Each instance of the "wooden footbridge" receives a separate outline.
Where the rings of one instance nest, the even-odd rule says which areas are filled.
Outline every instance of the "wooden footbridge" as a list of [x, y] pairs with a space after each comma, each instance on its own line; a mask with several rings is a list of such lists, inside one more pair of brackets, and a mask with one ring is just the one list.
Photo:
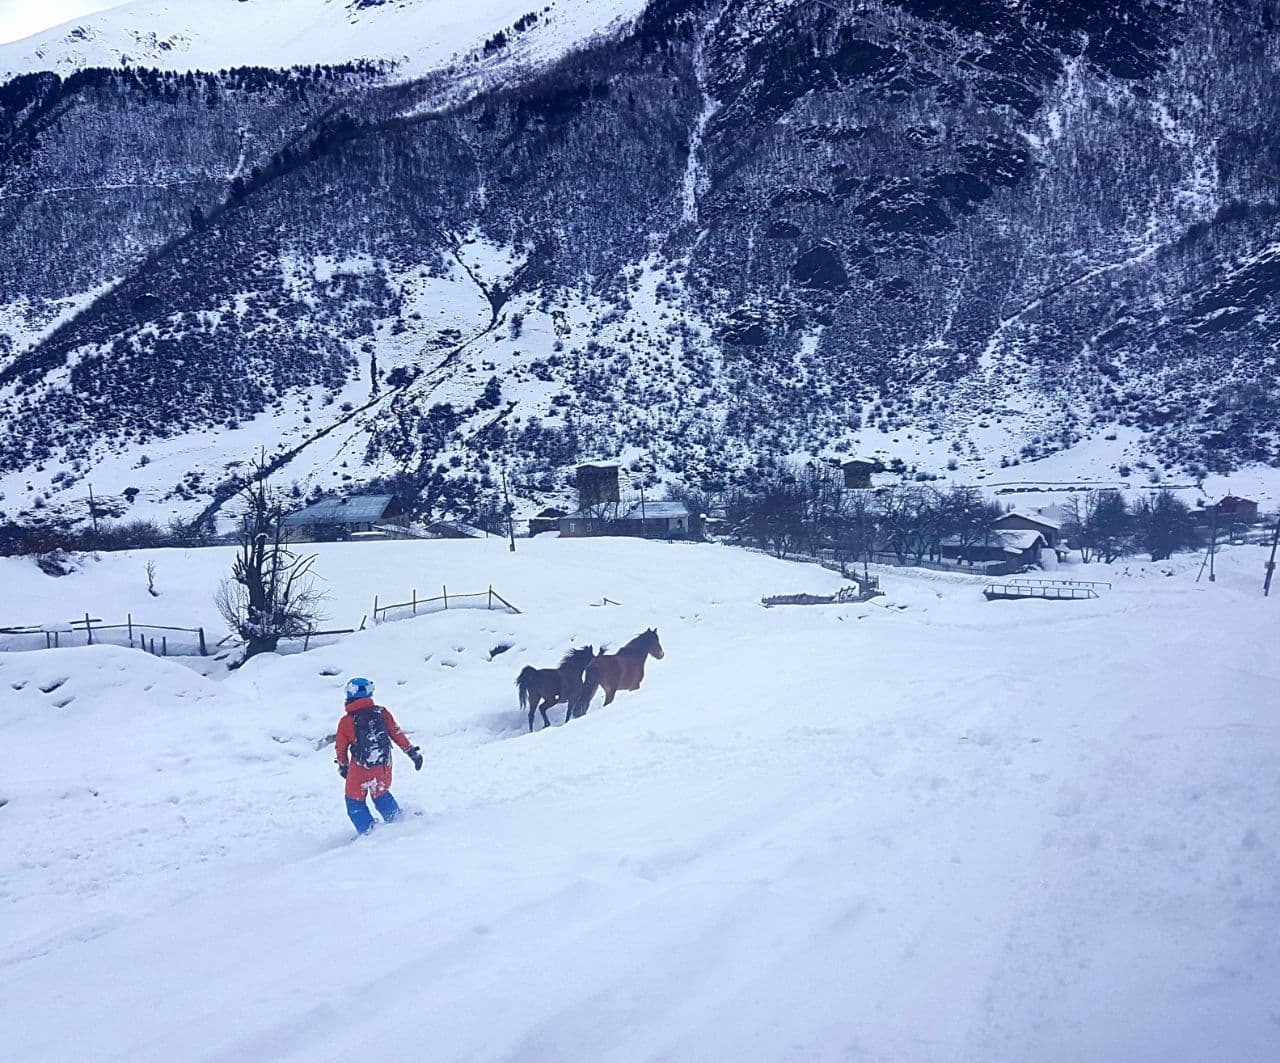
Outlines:
[[991, 583], [986, 586], [983, 593], [988, 600], [1012, 600], [1037, 599], [1061, 601], [1098, 599], [1101, 589], [1110, 589], [1111, 584], [1106, 582], [1063, 579], [1017, 578], [1001, 583]]

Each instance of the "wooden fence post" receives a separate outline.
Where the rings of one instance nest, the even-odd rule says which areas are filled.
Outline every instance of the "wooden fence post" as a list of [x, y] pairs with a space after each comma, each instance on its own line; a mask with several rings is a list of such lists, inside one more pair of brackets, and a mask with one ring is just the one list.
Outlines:
[[448, 608], [448, 603], [447, 586], [442, 586], [444, 607], [447, 611]]
[[167, 635], [162, 635], [162, 655], [167, 657]]
[[416, 606], [417, 602], [416, 593], [416, 588], [411, 591], [412, 597], [412, 615], [416, 616]]
[[492, 610], [493, 590], [492, 585], [489, 585], [488, 590], [488, 601], [487, 608]]
[[87, 638], [87, 644], [92, 646], [92, 635], [90, 614], [86, 611], [85, 619]]
[[207, 656], [205, 635], [203, 627], [199, 627], [198, 630], [198, 638], [199, 652], [201, 656]]
[[373, 606], [373, 612], [372, 614], [375, 624], [378, 622], [378, 597], [379, 596], [375, 595]]
[[131, 613], [127, 613], [127, 618], [128, 634], [131, 649], [133, 646], [133, 629]]

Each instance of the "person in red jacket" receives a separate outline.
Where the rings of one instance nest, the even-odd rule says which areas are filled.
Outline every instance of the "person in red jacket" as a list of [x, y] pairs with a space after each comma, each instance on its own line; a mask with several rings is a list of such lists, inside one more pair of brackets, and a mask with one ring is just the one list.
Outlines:
[[401, 810], [390, 791], [392, 779], [391, 745], [394, 741], [414, 764], [416, 770], [422, 770], [423, 758], [419, 748], [411, 744], [388, 709], [373, 702], [373, 682], [364, 678], [352, 678], [345, 688], [345, 712], [338, 725], [335, 746], [339, 774], [346, 780], [345, 795], [348, 814], [359, 834], [365, 834], [373, 827], [374, 821], [366, 802], [371, 796], [375, 807], [386, 822], [391, 822], [400, 815]]

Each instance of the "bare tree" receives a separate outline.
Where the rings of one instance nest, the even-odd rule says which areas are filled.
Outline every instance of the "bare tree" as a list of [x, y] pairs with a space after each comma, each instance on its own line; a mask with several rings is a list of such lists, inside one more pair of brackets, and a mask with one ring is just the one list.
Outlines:
[[1093, 558], [1096, 547], [1095, 534], [1095, 520], [1099, 492], [1090, 490], [1081, 494], [1073, 494], [1065, 506], [1066, 518], [1062, 530], [1068, 541], [1075, 544], [1080, 553], [1082, 563], [1089, 563]]
[[1151, 496], [1142, 497], [1135, 506], [1134, 515], [1140, 540], [1154, 562], [1170, 558], [1174, 552], [1191, 547], [1196, 542], [1188, 508], [1184, 502], [1166, 488]]
[[842, 511], [841, 536], [844, 548], [855, 563], [862, 559], [865, 580], [867, 574], [867, 563], [875, 544], [877, 530], [874, 497], [869, 490], [857, 489], [848, 492]]
[[955, 540], [958, 547], [957, 557], [961, 560], [971, 560], [969, 553], [975, 547], [992, 545], [995, 541], [995, 522], [1003, 515], [999, 503], [985, 499], [977, 487], [956, 485], [942, 496], [939, 504], [942, 534]]
[[262, 462], [258, 462], [251, 478], [238, 493], [244, 508], [235, 537], [239, 548], [232, 567], [231, 578], [222, 582], [214, 599], [226, 623], [245, 641], [245, 661], [257, 654], [275, 652], [281, 638], [306, 634], [321, 617], [319, 606], [322, 596], [315, 586], [311, 569], [316, 555], [302, 556], [289, 549], [282, 504], [270, 489]]
[[940, 494], [933, 487], [910, 487], [904, 489], [908, 494], [912, 525], [910, 537], [911, 552], [917, 564], [924, 560], [926, 554], [935, 559], [940, 555], [940, 542], [943, 535], [943, 517]]
[[996, 522], [1004, 514], [999, 503], [990, 501], [976, 487], [962, 487], [958, 484], [938, 499], [939, 519], [943, 537], [955, 540], [957, 561], [972, 561], [968, 553], [975, 547], [987, 547], [996, 542]]
[[911, 497], [905, 489], [896, 485], [884, 491], [879, 497], [879, 525], [886, 545], [895, 555], [899, 565], [905, 565], [913, 540], [915, 521]]
[[1098, 555], [1106, 563], [1111, 563], [1131, 549], [1132, 532], [1130, 514], [1123, 493], [1114, 489], [1103, 489], [1097, 493], [1091, 525], [1090, 534]]

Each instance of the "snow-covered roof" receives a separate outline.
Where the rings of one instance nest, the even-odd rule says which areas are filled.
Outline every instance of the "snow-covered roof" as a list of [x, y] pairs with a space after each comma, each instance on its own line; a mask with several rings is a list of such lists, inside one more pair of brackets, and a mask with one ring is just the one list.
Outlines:
[[1065, 506], [1058, 504], [1051, 504], [1038, 510], [1039, 517], [1036, 519], [1047, 518], [1047, 522], [1056, 522], [1059, 527], [1067, 523], [1072, 516]]
[[[970, 548], [996, 547], [1009, 554], [1020, 555], [1037, 544], [1043, 547], [1047, 545], [1041, 533], [1030, 529], [996, 529], [989, 544], [981, 542], [968, 544]], [[957, 547], [961, 545], [959, 538], [952, 536], [942, 540], [941, 545], [947, 547]]]
[[874, 465], [878, 463], [879, 459], [863, 455], [856, 455], [843, 458], [841, 461], [842, 466], [856, 463]]
[[590, 460], [577, 463], [577, 468], [589, 468], [612, 469], [620, 468], [620, 463], [616, 460]]
[[1031, 513], [1019, 510], [1013, 510], [1003, 515], [1000, 519], [1019, 518], [1037, 523], [1054, 530], [1060, 530], [1062, 522], [1042, 513]]
[[626, 513], [623, 519], [633, 520], [648, 519], [684, 519], [690, 515], [685, 503], [672, 501], [648, 501], [643, 504], [639, 502], [634, 503]]
[[665, 519], [686, 519], [690, 516], [687, 506], [681, 502], [660, 500], [617, 504], [613, 503], [605, 503], [581, 509], [571, 514], [566, 515], [566, 519], [584, 519], [630, 521]]
[[1012, 552], [1021, 553], [1037, 545], [1046, 546], [1042, 533], [1029, 529], [998, 529], [995, 534], [1006, 552]]
[[380, 520], [393, 499], [393, 495], [358, 495], [342, 498], [332, 498], [322, 499], [299, 511], [287, 515], [283, 522], [286, 527], [297, 527], [326, 524], [371, 523]]
[[468, 538], [484, 538], [488, 534], [483, 530], [457, 520], [437, 520], [425, 525], [426, 530], [430, 533], [438, 534], [442, 532], [452, 532], [460, 536]]

